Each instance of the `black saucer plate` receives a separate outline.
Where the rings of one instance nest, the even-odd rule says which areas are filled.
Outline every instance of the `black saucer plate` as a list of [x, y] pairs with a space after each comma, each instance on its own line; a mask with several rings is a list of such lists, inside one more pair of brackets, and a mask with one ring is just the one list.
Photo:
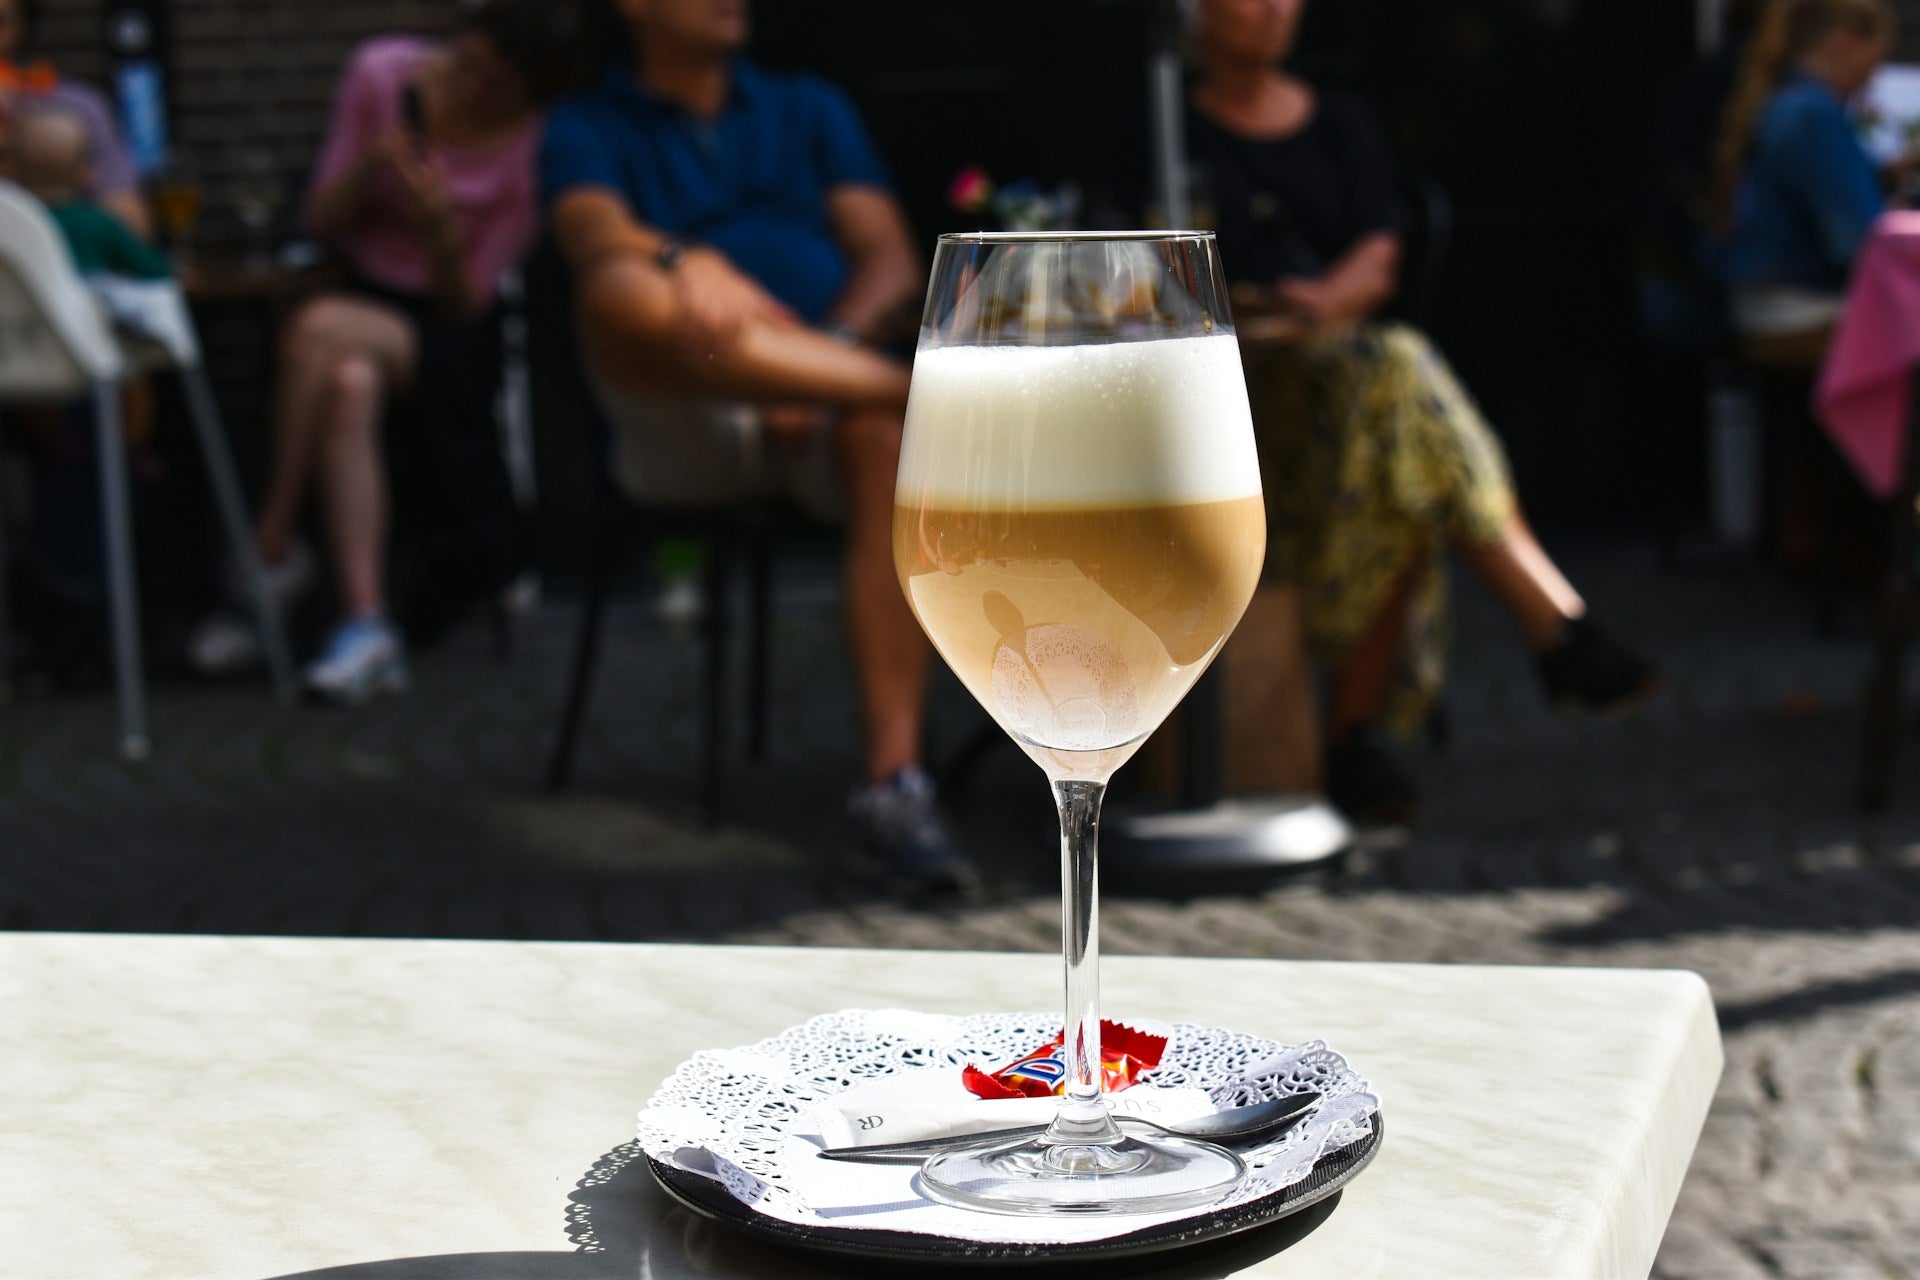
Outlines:
[[667, 1194], [690, 1210], [752, 1238], [773, 1246], [852, 1262], [909, 1262], [924, 1265], [1040, 1265], [1138, 1257], [1194, 1247], [1265, 1226], [1317, 1203], [1341, 1189], [1371, 1162], [1384, 1136], [1383, 1121], [1376, 1110], [1368, 1136], [1322, 1158], [1304, 1180], [1253, 1201], [1095, 1241], [1055, 1244], [992, 1243], [911, 1231], [804, 1226], [764, 1215], [732, 1197], [719, 1182], [646, 1157], [650, 1171]]

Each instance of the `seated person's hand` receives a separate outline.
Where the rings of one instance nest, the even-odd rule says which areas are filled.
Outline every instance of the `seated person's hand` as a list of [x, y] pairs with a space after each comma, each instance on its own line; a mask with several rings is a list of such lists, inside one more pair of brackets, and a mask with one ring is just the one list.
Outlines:
[[1315, 328], [1315, 322], [1282, 297], [1277, 288], [1269, 288], [1242, 281], [1231, 286], [1229, 295], [1236, 329], [1242, 343], [1251, 345], [1292, 344], [1306, 339]]
[[439, 159], [409, 144], [390, 153], [387, 164], [399, 180], [408, 218], [423, 232], [444, 227], [452, 216], [452, 201], [445, 167]]
[[799, 324], [796, 315], [716, 250], [693, 247], [684, 256], [671, 275], [687, 325], [686, 343], [696, 351], [730, 350], [750, 324], [768, 324], [783, 327]]
[[1277, 282], [1276, 293], [1283, 309], [1305, 318], [1318, 328], [1341, 327], [1345, 322], [1340, 306], [1340, 299], [1326, 282], [1318, 279], [1288, 278]]
[[392, 170], [409, 158], [418, 154], [419, 144], [407, 130], [397, 125], [385, 129], [370, 140], [354, 162], [363, 176], [377, 170]]

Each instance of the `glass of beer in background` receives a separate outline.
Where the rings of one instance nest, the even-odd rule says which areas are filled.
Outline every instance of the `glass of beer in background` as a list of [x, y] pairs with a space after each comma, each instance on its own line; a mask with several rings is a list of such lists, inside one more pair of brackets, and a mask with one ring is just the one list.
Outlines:
[[152, 195], [164, 239], [176, 265], [185, 264], [191, 252], [193, 234], [200, 216], [202, 191], [196, 174], [181, 160], [172, 157], [154, 178]]
[[1006, 1213], [1148, 1212], [1208, 1203], [1229, 1191], [1245, 1171], [1232, 1153], [1203, 1142], [1122, 1133], [1103, 1101], [1098, 1000], [1097, 823], [1107, 781], [1173, 709], [1217, 653], [1248, 605], [1262, 565], [1266, 527], [1247, 397], [1213, 237], [1204, 232], [950, 234], [939, 239], [912, 378], [893, 519], [896, 566], [912, 610], [953, 672], [1050, 779], [1061, 820], [1065, 1002], [1065, 1091], [1055, 1122], [1041, 1139], [973, 1146], [929, 1160], [921, 1185], [942, 1202]]

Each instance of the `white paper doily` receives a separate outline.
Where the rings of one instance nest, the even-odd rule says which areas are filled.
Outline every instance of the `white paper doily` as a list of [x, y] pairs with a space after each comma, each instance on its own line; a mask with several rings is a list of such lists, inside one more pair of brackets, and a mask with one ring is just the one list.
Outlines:
[[[820, 1140], [810, 1114], [816, 1105], [863, 1083], [905, 1073], [924, 1074], [929, 1089], [960, 1090], [959, 1071], [968, 1061], [992, 1071], [1058, 1034], [1058, 1014], [931, 1015], [899, 1010], [849, 1010], [820, 1016], [752, 1046], [700, 1052], [676, 1069], [638, 1114], [637, 1137], [653, 1158], [720, 1181], [734, 1197], [757, 1212], [800, 1225], [919, 1231], [982, 1241], [1051, 1242], [1100, 1239], [1204, 1211], [1037, 1220], [964, 1211], [927, 1202], [912, 1187], [914, 1167], [833, 1162], [815, 1159]], [[1200, 1087], [1222, 1108], [1305, 1091], [1321, 1092], [1324, 1100], [1304, 1121], [1269, 1143], [1240, 1150], [1250, 1176], [1208, 1210], [1236, 1206], [1274, 1193], [1305, 1178], [1320, 1158], [1367, 1136], [1378, 1101], [1342, 1056], [1318, 1040], [1290, 1047], [1259, 1036], [1184, 1023], [1152, 1025], [1170, 1038], [1161, 1064], [1143, 1080], [1154, 1085]]]

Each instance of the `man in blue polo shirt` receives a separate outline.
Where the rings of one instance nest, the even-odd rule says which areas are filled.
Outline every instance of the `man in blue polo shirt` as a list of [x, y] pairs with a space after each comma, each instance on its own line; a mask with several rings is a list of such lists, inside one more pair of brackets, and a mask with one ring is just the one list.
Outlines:
[[618, 0], [634, 41], [634, 60], [618, 66], [598, 88], [552, 109], [539, 161], [552, 232], [574, 275], [587, 376], [614, 430], [614, 472], [626, 492], [649, 501], [686, 506], [781, 492], [815, 513], [844, 519], [848, 531], [843, 592], [866, 738], [868, 776], [848, 807], [862, 841], [914, 889], [970, 890], [978, 877], [945, 828], [918, 757], [929, 651], [898, 587], [891, 556], [891, 512], [909, 370], [868, 343], [922, 291], [922, 268], [882, 164], [846, 96], [820, 79], [763, 72], [739, 55], [749, 32], [745, 0]]

